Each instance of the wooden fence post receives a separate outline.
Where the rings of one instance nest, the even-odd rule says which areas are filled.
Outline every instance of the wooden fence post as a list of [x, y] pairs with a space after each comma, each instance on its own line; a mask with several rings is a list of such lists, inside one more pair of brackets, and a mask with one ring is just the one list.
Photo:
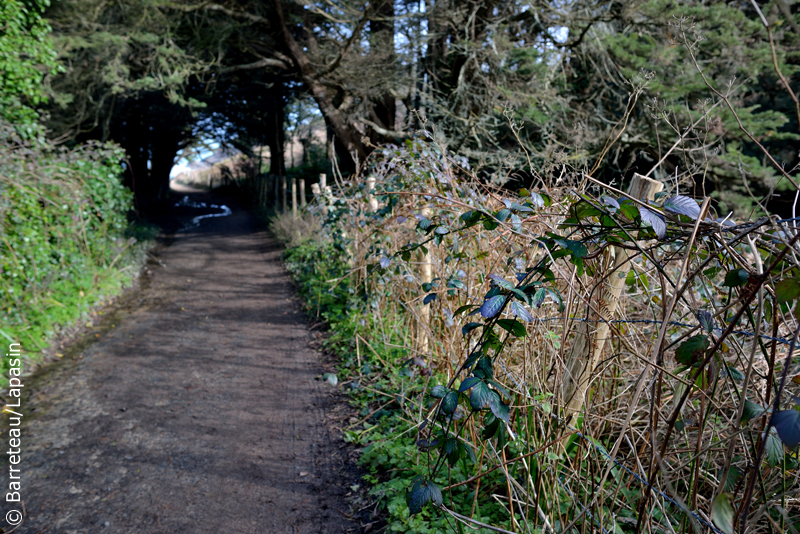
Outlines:
[[287, 211], [287, 198], [286, 200], [287, 192], [287, 187], [286, 178], [285, 174], [280, 176], [281, 196], [281, 200], [282, 212], [284, 215]]
[[376, 183], [376, 179], [374, 176], [367, 178], [367, 196], [369, 208], [369, 212], [375, 212], [378, 208], [378, 203], [377, 199], [374, 195], [374, 191]]
[[[610, 331], [609, 322], [616, 317], [619, 300], [630, 267], [628, 250], [620, 247], [610, 246], [604, 252], [600, 264], [596, 270], [595, 281], [603, 285], [598, 289], [597, 296], [591, 300], [592, 309], [588, 312], [586, 321], [579, 323], [574, 343], [566, 360], [561, 387], [561, 400], [565, 403], [563, 416], [570, 419], [568, 427], [575, 428], [585, 403], [588, 389], [596, 368], [601, 359], [602, 352]], [[636, 173], [627, 192], [631, 197], [642, 200], [653, 200], [655, 194], [663, 189], [662, 183]]]
[[306, 197], [305, 182], [304, 178], [299, 178], [299, 186], [298, 186], [300, 198], [300, 205], [303, 209], [306, 205]]
[[297, 181], [295, 177], [291, 177], [291, 198], [292, 218], [296, 220], [297, 214]]
[[[428, 334], [428, 329], [430, 325], [431, 308], [431, 304], [422, 304], [419, 313], [419, 322], [417, 330], [419, 352], [423, 355], [427, 355], [430, 348], [430, 342]], [[429, 248], [427, 253], [420, 251], [418, 256], [420, 263], [420, 277], [422, 284], [430, 284], [432, 281], [432, 258]], [[430, 218], [432, 211], [428, 208], [423, 208], [420, 212], [421, 217]]]

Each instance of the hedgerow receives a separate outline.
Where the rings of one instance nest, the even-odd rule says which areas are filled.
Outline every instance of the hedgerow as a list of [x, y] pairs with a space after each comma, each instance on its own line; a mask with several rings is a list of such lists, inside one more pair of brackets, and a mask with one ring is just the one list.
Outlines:
[[0, 127], [0, 305], [1, 335], [9, 342], [21, 343], [31, 363], [38, 362], [50, 339], [60, 328], [73, 323], [105, 297], [114, 294], [134, 276], [136, 260], [141, 258], [143, 237], [152, 237], [152, 232], [129, 224], [127, 216], [132, 208], [132, 195], [122, 184], [120, 177], [123, 153], [112, 146], [89, 145], [70, 150], [54, 148], [40, 141], [29, 141], [19, 138], [16, 127], [3, 123]]

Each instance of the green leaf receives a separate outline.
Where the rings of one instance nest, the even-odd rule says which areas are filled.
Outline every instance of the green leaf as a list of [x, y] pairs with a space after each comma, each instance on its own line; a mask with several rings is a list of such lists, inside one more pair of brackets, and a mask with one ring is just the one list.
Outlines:
[[545, 298], [547, 294], [547, 290], [543, 288], [539, 288], [534, 294], [531, 300], [531, 305], [536, 308], [540, 308], [543, 303]]
[[795, 278], [788, 278], [783, 280], [775, 285], [775, 292], [778, 303], [785, 303], [793, 300], [800, 296], [800, 281]]
[[639, 211], [637, 206], [629, 202], [620, 202], [620, 212], [625, 215], [628, 219], [632, 221], [639, 217]]
[[737, 287], [745, 284], [749, 278], [749, 274], [746, 270], [742, 269], [735, 269], [727, 272], [722, 286], [729, 287]]
[[482, 323], [472, 322], [470, 322], [462, 327], [462, 335], [466, 335], [473, 330], [484, 325]]
[[504, 222], [511, 214], [511, 210], [505, 208], [500, 210], [495, 214], [496, 219], [500, 221], [500, 222]]
[[571, 251], [574, 258], [582, 258], [588, 255], [588, 250], [584, 244], [579, 241], [572, 240], [566, 239], [554, 239], [555, 242], [560, 246]]
[[737, 369], [729, 365], [726, 365], [726, 370], [728, 375], [732, 379], [738, 381], [744, 380], [744, 374]]
[[713, 500], [711, 514], [712, 520], [717, 527], [726, 534], [735, 534], [733, 525], [734, 519], [734, 509], [731, 503], [731, 495], [727, 493], [721, 493]]
[[473, 385], [470, 397], [470, 404], [474, 410], [481, 410], [488, 407], [491, 395], [491, 392], [485, 382], [481, 381]]
[[765, 444], [766, 460], [769, 466], [774, 467], [782, 463], [784, 455], [783, 445], [779, 437], [775, 428], [771, 428]]
[[448, 388], [447, 390], [446, 386], [440, 385], [435, 385], [431, 390], [431, 391], [430, 395], [435, 398], [443, 398], [448, 392]]
[[707, 336], [703, 335], [697, 335], [691, 337], [683, 342], [677, 349], [675, 355], [678, 362], [684, 365], [693, 365], [699, 358], [709, 347], [709, 340]]
[[602, 211], [595, 207], [591, 204], [582, 200], [573, 205], [571, 211], [575, 217], [580, 220], [595, 216], [598, 216], [602, 214]]
[[495, 417], [493, 413], [489, 412], [484, 418], [484, 427], [482, 433], [483, 439], [489, 439], [493, 437], [497, 432], [500, 425], [500, 420]]
[[736, 466], [731, 466], [728, 473], [725, 483], [725, 491], [729, 492], [734, 490], [742, 478], [744, 471], [740, 468]]
[[468, 304], [458, 308], [454, 313], [454, 317], [458, 316], [471, 309], [473, 306], [469, 304]]
[[525, 327], [522, 323], [514, 319], [499, 319], [496, 324], [513, 335], [518, 338], [525, 337], [527, 334]]
[[[492, 362], [490, 358], [485, 355], [479, 359], [475, 368], [475, 372], [481, 372], [484, 378], [489, 379], [493, 378], [493, 371]], [[499, 345], [499, 340], [497, 341], [498, 345]]]
[[482, 355], [482, 351], [480, 348], [471, 354], [469, 356], [466, 360], [463, 365], [463, 368], [466, 369], [470, 368], [475, 361]]
[[698, 320], [700, 325], [706, 332], [711, 333], [714, 327], [714, 320], [710, 312], [705, 310], [701, 310], [698, 314]]
[[338, 382], [338, 378], [336, 374], [332, 373], [326, 373], [321, 377], [333, 386], [337, 386]]
[[478, 377], [468, 377], [462, 382], [459, 388], [459, 392], [463, 392], [473, 387], [473, 386], [481, 381]]
[[441, 506], [443, 501], [442, 494], [440, 488], [431, 481], [421, 478], [416, 481], [411, 490], [407, 495], [407, 504], [411, 515], [418, 514], [427, 503], [432, 503], [436, 506]]
[[745, 398], [744, 405], [742, 415], [742, 422], [748, 422], [760, 416], [765, 412], [765, 408], [764, 408], [758, 404], [746, 399]]
[[508, 390], [501, 384], [494, 380], [490, 379], [486, 381], [500, 392], [504, 397], [510, 400], [511, 396]]
[[457, 392], [451, 391], [450, 390], [442, 400], [442, 411], [446, 414], [450, 414], [454, 413], [458, 405], [459, 396]]
[[509, 419], [510, 410], [509, 406], [503, 403], [498, 393], [491, 390], [489, 400], [489, 406], [492, 412], [497, 418], [502, 420], [508, 423]]
[[550, 295], [552, 299], [556, 302], [558, 311], [562, 312], [565, 308], [562, 297], [559, 291], [555, 289], [548, 288], [547, 291]]

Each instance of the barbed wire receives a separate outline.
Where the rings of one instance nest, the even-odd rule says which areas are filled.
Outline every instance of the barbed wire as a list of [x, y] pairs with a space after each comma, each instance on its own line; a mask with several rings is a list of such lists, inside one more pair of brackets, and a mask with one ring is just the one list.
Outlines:
[[[663, 324], [663, 320], [643, 319], [622, 319], [607, 321], [599, 319], [575, 318], [568, 319], [579, 322], [607, 322], [613, 324], [641, 323], [648, 324]], [[791, 341], [785, 338], [766, 335], [761, 334], [759, 337], [765, 339], [775, 341], [786, 345], [790, 345]], [[669, 325], [692, 328], [700, 326], [676, 321], [669, 321]], [[547, 322], [566, 319], [564, 317], [554, 317], [550, 318], [534, 318], [534, 322]], [[741, 330], [734, 330], [730, 334], [744, 335], [753, 337], [756, 335], [752, 332]], [[715, 326], [712, 330], [721, 332], [725, 329]]]

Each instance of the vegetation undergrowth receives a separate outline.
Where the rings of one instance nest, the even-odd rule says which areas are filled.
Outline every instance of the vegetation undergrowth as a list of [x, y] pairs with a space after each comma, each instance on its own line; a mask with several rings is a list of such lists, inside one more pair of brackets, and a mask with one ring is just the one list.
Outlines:
[[665, 531], [688, 532], [699, 528], [732, 534], [735, 520], [769, 531], [773, 523], [784, 529], [797, 523], [788, 509], [800, 475], [796, 448], [800, 442], [800, 413], [792, 400], [797, 392], [797, 357], [791, 337], [800, 331], [794, 310], [800, 297], [800, 273], [794, 259], [798, 234], [776, 217], [738, 224], [668, 186], [639, 175], [626, 193], [578, 172], [561, 186], [543, 181], [537, 190], [506, 191], [472, 176], [466, 161], [452, 156], [430, 136], [380, 150], [360, 175], [321, 191], [299, 224], [286, 215], [272, 223], [276, 233], [291, 241], [285, 257], [310, 311], [332, 327], [327, 347], [341, 357], [341, 382], [363, 414], [346, 432], [346, 438], [365, 446], [362, 460], [388, 513], [390, 532], [452, 532], [470, 528], [499, 532], [640, 532], [644, 521]]
[[[85, 318], [92, 308], [130, 284], [144, 258], [144, 251], [157, 231], [146, 224], [128, 222], [128, 214], [132, 208], [132, 195], [122, 184], [120, 177], [123, 155], [119, 149], [109, 146], [85, 146], [72, 150], [57, 150], [42, 143], [23, 141], [12, 126], [1, 124], [0, 130], [0, 259], [0, 315], [2, 322], [0, 333], [7, 343], [20, 343], [25, 353], [27, 371], [40, 362], [51, 338], [61, 329]], [[7, 374], [3, 368], [0, 388], [7, 384]]]
[[[420, 406], [419, 398], [434, 377], [430, 368], [407, 348], [411, 335], [402, 317], [391, 311], [387, 314], [376, 314], [378, 302], [356, 288], [347, 277], [349, 269], [345, 257], [346, 251], [337, 248], [332, 242], [314, 237], [314, 231], [303, 231], [304, 240], [282, 229], [292, 218], [274, 217], [271, 226], [274, 234], [289, 244], [285, 254], [286, 265], [310, 315], [325, 322], [329, 328], [323, 347], [338, 357], [338, 373], [324, 378], [346, 390], [353, 405], [359, 409], [358, 421], [351, 424], [345, 434], [345, 440], [363, 446], [360, 463], [370, 473], [364, 477], [372, 487], [371, 494], [377, 497], [388, 514], [388, 532], [434, 533], [451, 531], [445, 518], [428, 512], [412, 517], [406, 504], [406, 490], [414, 481], [424, 459], [416, 444], [419, 425], [406, 417], [406, 412], [418, 412], [430, 410], [431, 400]], [[500, 519], [500, 506], [490, 503], [479, 506], [475, 516], [490, 523]], [[461, 492], [453, 495], [457, 502], [468, 507], [473, 499], [472, 493]], [[471, 470], [464, 460], [453, 467], [460, 477], [467, 476]], [[441, 474], [436, 480], [445, 487], [452, 474]], [[316, 223], [307, 221], [300, 226], [294, 221], [294, 228], [317, 228]], [[499, 483], [500, 474], [488, 483]]]

